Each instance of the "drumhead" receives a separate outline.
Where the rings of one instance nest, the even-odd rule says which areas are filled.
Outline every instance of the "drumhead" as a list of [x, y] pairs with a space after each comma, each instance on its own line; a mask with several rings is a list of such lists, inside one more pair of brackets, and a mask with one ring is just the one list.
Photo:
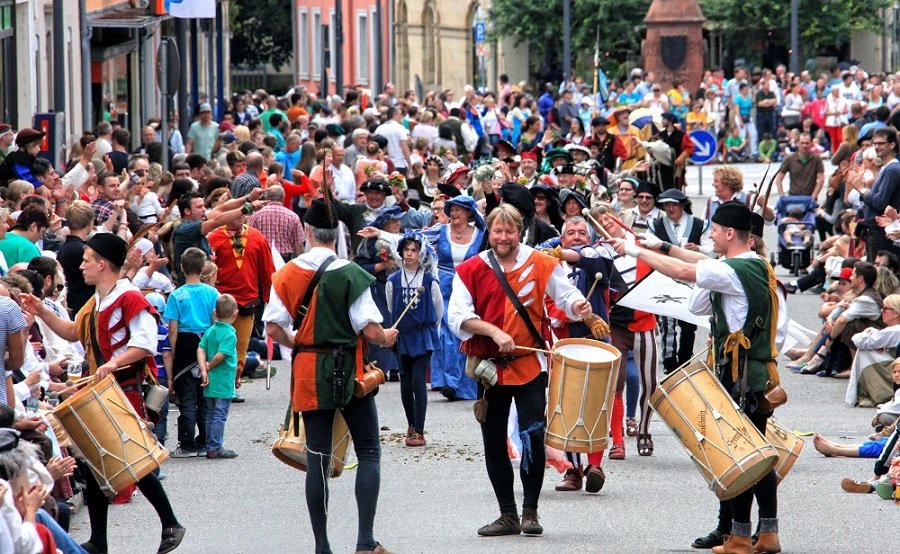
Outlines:
[[612, 362], [616, 360], [618, 356], [616, 353], [602, 348], [584, 344], [568, 344], [562, 345], [555, 348], [556, 353], [568, 359], [581, 362], [590, 363], [601, 363]]

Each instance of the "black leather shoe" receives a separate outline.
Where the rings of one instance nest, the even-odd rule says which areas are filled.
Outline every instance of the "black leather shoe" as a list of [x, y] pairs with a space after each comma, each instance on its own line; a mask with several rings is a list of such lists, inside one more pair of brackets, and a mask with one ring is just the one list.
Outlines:
[[443, 396], [449, 401], [456, 401], [458, 398], [454, 387], [444, 386], [441, 391], [442, 396]]
[[728, 535], [716, 529], [711, 532], [705, 537], [699, 537], [690, 545], [694, 548], [701, 549], [711, 549], [716, 546], [724, 544], [725, 539]]

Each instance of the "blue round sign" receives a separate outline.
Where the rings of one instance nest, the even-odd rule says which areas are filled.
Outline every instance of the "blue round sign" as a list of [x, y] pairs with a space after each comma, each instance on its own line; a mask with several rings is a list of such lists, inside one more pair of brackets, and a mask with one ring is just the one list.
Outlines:
[[694, 152], [690, 160], [695, 164], [706, 164], [715, 158], [717, 151], [717, 143], [715, 135], [705, 130], [694, 130], [688, 135], [694, 146]]

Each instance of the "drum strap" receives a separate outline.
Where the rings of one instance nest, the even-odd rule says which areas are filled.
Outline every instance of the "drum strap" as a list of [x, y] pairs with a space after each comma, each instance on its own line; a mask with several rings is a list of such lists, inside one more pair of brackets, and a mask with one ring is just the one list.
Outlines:
[[329, 256], [319, 267], [310, 281], [294, 320], [293, 325], [295, 329], [299, 328], [308, 312], [309, 306], [312, 300], [312, 297], [325, 271], [336, 258], [336, 256]]
[[504, 291], [520, 316], [524, 321], [529, 331], [536, 342], [537, 348], [546, 348], [546, 343], [534, 325], [526, 309], [522, 304], [512, 289], [492, 250], [488, 250], [487, 257], [494, 272]]

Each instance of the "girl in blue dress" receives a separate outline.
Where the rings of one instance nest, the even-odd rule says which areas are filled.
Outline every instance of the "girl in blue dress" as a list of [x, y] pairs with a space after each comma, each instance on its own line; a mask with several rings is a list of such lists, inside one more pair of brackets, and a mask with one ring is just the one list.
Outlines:
[[[435, 260], [434, 249], [420, 230], [410, 230], [399, 240], [397, 251], [403, 259], [403, 268], [389, 276], [386, 288], [387, 305], [395, 322], [410, 304], [410, 308], [397, 325], [400, 335], [396, 346], [400, 361], [400, 378], [401, 398], [408, 425], [405, 445], [413, 447], [425, 445], [424, 431], [427, 403], [426, 383], [428, 368], [434, 351], [441, 349], [438, 331], [444, 308], [440, 285], [432, 271]], [[422, 286], [422, 292], [416, 297], [416, 290]]]

